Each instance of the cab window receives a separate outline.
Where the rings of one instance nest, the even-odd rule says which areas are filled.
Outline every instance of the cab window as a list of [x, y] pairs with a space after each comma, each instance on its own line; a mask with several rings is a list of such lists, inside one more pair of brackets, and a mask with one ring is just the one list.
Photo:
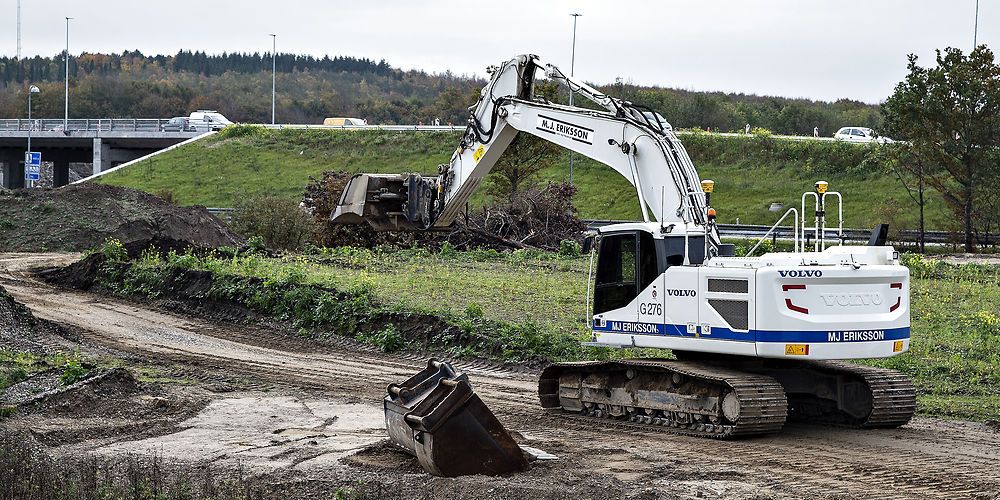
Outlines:
[[657, 252], [652, 236], [647, 233], [623, 233], [603, 236], [600, 242], [595, 283], [594, 302], [594, 313], [597, 314], [627, 306], [637, 297], [640, 291], [650, 285], [662, 271]]

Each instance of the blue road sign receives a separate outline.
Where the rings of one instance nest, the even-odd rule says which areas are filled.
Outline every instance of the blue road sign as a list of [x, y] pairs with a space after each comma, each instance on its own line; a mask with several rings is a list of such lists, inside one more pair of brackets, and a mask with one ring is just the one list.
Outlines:
[[41, 152], [25, 152], [25, 166], [24, 170], [25, 174], [25, 180], [32, 181], [36, 181], [40, 180]]

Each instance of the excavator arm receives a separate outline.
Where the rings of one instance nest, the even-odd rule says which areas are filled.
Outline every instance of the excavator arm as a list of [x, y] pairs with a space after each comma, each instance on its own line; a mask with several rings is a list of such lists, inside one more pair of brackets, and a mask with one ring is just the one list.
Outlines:
[[[469, 199], [519, 132], [528, 133], [605, 164], [626, 178], [635, 189], [644, 222], [654, 220], [665, 226], [672, 224], [709, 226], [706, 197], [696, 170], [683, 146], [666, 123], [654, 112], [602, 93], [583, 82], [565, 75], [555, 66], [544, 64], [535, 55], [521, 55], [491, 70], [491, 80], [483, 89], [479, 100], [470, 110], [469, 123], [458, 147], [447, 164], [439, 165], [437, 175], [401, 174], [359, 174], [350, 181], [332, 217], [334, 223], [367, 222], [378, 230], [430, 230], [448, 228], [465, 207]], [[546, 77], [566, 83], [571, 89], [604, 109], [598, 110], [554, 104], [537, 97], [532, 93], [537, 69], [543, 69]], [[709, 232], [718, 243], [718, 233], [712, 228]]]

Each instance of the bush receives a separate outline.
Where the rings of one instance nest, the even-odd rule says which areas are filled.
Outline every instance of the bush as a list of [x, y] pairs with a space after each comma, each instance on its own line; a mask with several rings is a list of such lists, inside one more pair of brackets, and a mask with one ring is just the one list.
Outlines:
[[581, 252], [581, 246], [578, 242], [571, 240], [564, 239], [560, 242], [559, 253], [561, 256], [568, 257], [576, 257], [580, 256]]
[[362, 342], [379, 347], [384, 352], [394, 352], [404, 347], [405, 341], [402, 335], [394, 325], [390, 324], [380, 331], [369, 333], [362, 332], [357, 335], [357, 339]]
[[83, 366], [78, 354], [70, 358], [67, 358], [64, 365], [64, 370], [60, 378], [61, 385], [68, 386], [87, 378], [89, 374], [89, 370]]
[[121, 241], [114, 238], [106, 238], [104, 245], [99, 250], [108, 262], [123, 262], [128, 260], [128, 253]]
[[310, 216], [303, 211], [295, 201], [283, 197], [271, 196], [247, 198], [238, 203], [232, 214], [232, 227], [247, 238], [260, 237], [267, 248], [278, 250], [299, 250], [313, 238], [313, 224]]

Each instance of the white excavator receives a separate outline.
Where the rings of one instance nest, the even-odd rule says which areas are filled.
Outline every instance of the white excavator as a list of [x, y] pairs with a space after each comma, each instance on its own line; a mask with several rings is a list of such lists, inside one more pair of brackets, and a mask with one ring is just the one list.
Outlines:
[[[643, 221], [599, 227], [592, 246], [588, 320], [592, 331], [591, 346], [670, 349], [677, 359], [641, 359], [552, 364], [540, 374], [539, 393], [542, 407], [576, 418], [716, 438], [763, 434], [778, 431], [789, 418], [815, 423], [869, 428], [899, 426], [909, 421], [915, 409], [914, 384], [900, 372], [833, 361], [896, 356], [908, 350], [910, 341], [909, 274], [893, 247], [885, 246], [885, 226], [876, 229], [868, 246], [843, 246], [842, 198], [823, 181], [803, 195], [801, 210], [788, 209], [794, 220], [794, 251], [735, 258], [733, 245], [722, 243], [710, 203], [714, 182], [701, 180], [683, 145], [659, 113], [607, 95], [531, 55], [521, 55], [491, 70], [491, 79], [470, 111], [469, 125], [449, 163], [438, 166], [436, 174], [359, 174], [351, 180], [331, 218], [336, 223], [368, 223], [380, 230], [431, 230], [448, 228], [518, 133], [528, 133], [608, 165], [635, 187]], [[597, 110], [551, 103], [533, 94], [538, 69], [596, 104]], [[839, 204], [840, 226], [826, 228], [827, 199]], [[806, 227], [806, 206], [811, 205], [813, 225]], [[840, 242], [827, 247], [830, 237]]]

